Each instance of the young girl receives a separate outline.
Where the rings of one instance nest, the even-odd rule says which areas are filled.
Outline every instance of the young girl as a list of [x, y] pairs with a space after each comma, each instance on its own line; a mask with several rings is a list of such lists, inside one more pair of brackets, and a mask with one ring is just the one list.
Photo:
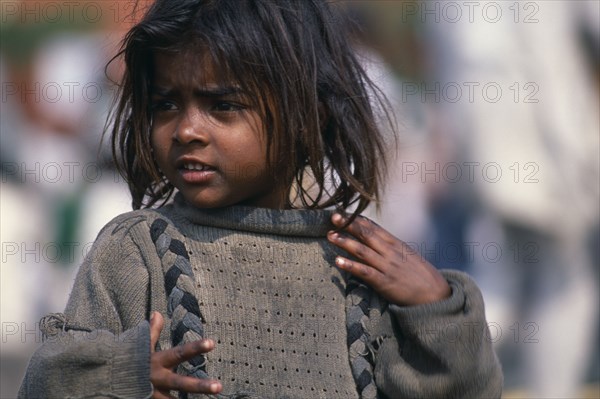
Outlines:
[[40, 323], [47, 338], [30, 363], [21, 391], [21, 397], [188, 397], [188, 393], [211, 394], [221, 398], [331, 398], [500, 397], [502, 373], [490, 344], [481, 295], [467, 275], [450, 271], [440, 272], [379, 226], [358, 215], [381, 192], [384, 144], [370, 103], [378, 97], [348, 43], [346, 25], [334, 9], [323, 0], [158, 0], [125, 38], [123, 53], [127, 69], [115, 114], [113, 140], [117, 160], [129, 182], [135, 211], [119, 216], [103, 229], [79, 272], [65, 313], [48, 316]]

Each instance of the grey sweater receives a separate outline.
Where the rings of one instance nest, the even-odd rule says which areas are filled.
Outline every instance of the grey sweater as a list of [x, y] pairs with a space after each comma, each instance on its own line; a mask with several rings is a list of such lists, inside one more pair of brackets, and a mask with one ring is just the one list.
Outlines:
[[[492, 398], [501, 396], [502, 372], [490, 342], [480, 292], [467, 275], [453, 271], [442, 271], [452, 288], [452, 296], [440, 302], [412, 307], [380, 304], [373, 292], [357, 284], [332, 265], [338, 250], [327, 242], [325, 235], [330, 228], [328, 211], [276, 210], [240, 207], [204, 211], [189, 206], [178, 196], [174, 203], [157, 210], [139, 210], [119, 216], [103, 229], [79, 271], [64, 314], [47, 317], [40, 327], [48, 338], [31, 359], [19, 397], [99, 397], [144, 398], [152, 395], [149, 373], [150, 342], [148, 318], [151, 311], [159, 310], [167, 320], [159, 341], [162, 349], [203, 336], [216, 340], [216, 348], [198, 362], [181, 366], [178, 372], [221, 379], [224, 396], [276, 398], [355, 398], [362, 397], [399, 398]], [[374, 387], [371, 391], [365, 376], [370, 373]], [[359, 304], [367, 298], [368, 306]]]

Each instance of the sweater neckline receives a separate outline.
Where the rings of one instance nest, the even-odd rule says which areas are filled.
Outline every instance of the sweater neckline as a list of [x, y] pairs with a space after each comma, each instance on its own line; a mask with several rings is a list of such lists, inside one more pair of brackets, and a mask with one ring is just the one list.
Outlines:
[[282, 209], [275, 209], [236, 205], [223, 208], [202, 209], [194, 207], [187, 202], [179, 192], [174, 197], [172, 205], [174, 212], [182, 217], [192, 224], [256, 233], [292, 236], [315, 237], [325, 237], [328, 231], [334, 228], [331, 222], [332, 210]]

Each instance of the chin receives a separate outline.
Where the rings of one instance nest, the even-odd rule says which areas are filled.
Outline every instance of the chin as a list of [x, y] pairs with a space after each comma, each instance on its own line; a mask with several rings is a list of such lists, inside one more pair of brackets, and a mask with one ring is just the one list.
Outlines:
[[219, 208], [233, 205], [236, 203], [228, 199], [222, 198], [207, 198], [206, 195], [183, 194], [183, 196], [187, 202], [195, 207], [203, 209]]

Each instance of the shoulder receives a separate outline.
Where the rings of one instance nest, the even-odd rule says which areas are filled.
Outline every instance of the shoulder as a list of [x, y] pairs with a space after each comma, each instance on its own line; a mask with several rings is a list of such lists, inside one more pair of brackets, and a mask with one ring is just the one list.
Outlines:
[[162, 213], [155, 209], [144, 209], [129, 212], [119, 215], [108, 222], [99, 232], [91, 248], [87, 254], [88, 260], [103, 261], [103, 263], [134, 256], [137, 257], [145, 257], [145, 254], [152, 252], [154, 245], [154, 241], [152, 238], [152, 229], [158, 220], [162, 223], [172, 225], [172, 222]]
[[125, 292], [135, 286], [144, 287], [148, 282], [148, 278], [162, 272], [161, 263], [157, 251], [158, 246], [152, 232], [153, 226], [156, 222], [171, 224], [159, 211], [152, 209], [145, 209], [128, 212], [120, 215], [111, 220], [102, 228], [93, 244], [87, 253], [84, 260], [79, 269], [82, 284], [86, 284], [90, 281], [97, 285], [105, 285], [115, 292]]
[[114, 218], [105, 225], [101, 230], [98, 236], [100, 238], [114, 236], [121, 237], [132, 234], [132, 229], [139, 224], [147, 225], [160, 216], [157, 210], [151, 209], [144, 209], [142, 210], [136, 210], [119, 215]]
[[173, 222], [169, 218], [168, 214], [161, 209], [142, 209], [120, 214], [107, 223], [100, 231], [97, 237], [96, 241], [118, 241], [130, 238], [137, 239], [146, 236], [150, 237], [153, 226], [165, 224], [173, 226]]

